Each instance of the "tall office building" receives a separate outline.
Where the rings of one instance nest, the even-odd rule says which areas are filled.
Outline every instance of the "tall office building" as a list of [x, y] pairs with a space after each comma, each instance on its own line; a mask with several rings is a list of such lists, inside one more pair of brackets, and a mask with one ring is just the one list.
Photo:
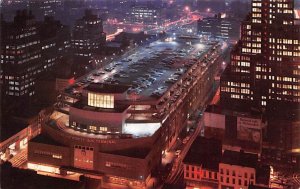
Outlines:
[[2, 25], [1, 29], [2, 33], [1, 50], [1, 63], [2, 71], [1, 76], [2, 92], [3, 96], [12, 97], [14, 101], [20, 98], [24, 99], [25, 97], [29, 97], [34, 95], [34, 87], [36, 76], [43, 70], [41, 62], [41, 57], [40, 40], [38, 34], [38, 25], [34, 17], [31, 12], [23, 11], [18, 11], [15, 17], [13, 22], [6, 22], [2, 20]]
[[44, 71], [51, 70], [53, 70], [54, 66], [59, 64], [63, 62], [67, 59], [70, 59], [70, 47], [71, 37], [69, 27], [66, 26], [60, 23], [60, 21], [56, 20], [52, 17], [45, 17], [44, 22], [40, 23], [39, 30], [39, 34], [41, 42], [41, 51], [44, 67], [43, 65]]
[[134, 24], [135, 23], [154, 24], [157, 24], [159, 20], [159, 10], [152, 5], [148, 5], [142, 6], [143, 5], [139, 5], [132, 7], [131, 12], [131, 16], [130, 14], [131, 20]]
[[89, 62], [91, 58], [93, 53], [97, 51], [101, 46], [105, 44], [106, 38], [106, 36], [104, 32], [103, 33], [103, 28], [102, 21], [97, 15], [93, 14], [91, 10], [86, 10], [85, 14], [82, 19], [77, 20], [73, 30], [72, 46], [74, 53], [76, 62], [85, 64]]
[[224, 14], [218, 13], [220, 14], [217, 14], [213, 17], [208, 17], [201, 19], [199, 19], [197, 25], [197, 29], [200, 34], [212, 36], [217, 38], [226, 39], [236, 40], [239, 39], [240, 20], [236, 18], [231, 17]]
[[37, 18], [39, 20], [43, 19], [44, 16], [56, 16], [57, 12], [62, 6], [63, 4], [61, 0], [29, 0], [27, 3], [28, 8], [33, 11], [33, 13]]
[[235, 47], [231, 55], [231, 61], [221, 79], [221, 102], [228, 107], [243, 108], [248, 107], [275, 112], [281, 111], [286, 107], [289, 111], [293, 107], [298, 108], [300, 101], [300, 88], [299, 84], [300, 78], [300, 26], [294, 15], [294, 0], [252, 0], [252, 12], [241, 25], [241, 39]]
[[21, 11], [18, 11], [13, 22], [1, 21], [1, 33], [2, 31], [1, 42], [1, 90], [3, 97], [3, 102], [15, 107], [14, 114], [19, 108], [16, 107], [27, 105], [36, 99], [36, 84], [37, 80], [44, 76], [46, 72], [53, 71], [55, 65], [62, 63], [69, 53], [68, 52], [70, 45], [70, 33], [67, 27], [52, 18], [48, 17], [42, 22], [37, 22], [32, 13], [25, 10]]

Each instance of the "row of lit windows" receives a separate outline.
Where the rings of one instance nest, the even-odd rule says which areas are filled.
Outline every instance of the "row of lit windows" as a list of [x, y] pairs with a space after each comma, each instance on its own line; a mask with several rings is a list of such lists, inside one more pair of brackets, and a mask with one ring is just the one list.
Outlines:
[[300, 75], [300, 70], [293, 70], [293, 75]]
[[[228, 184], [231, 184], [236, 185], [236, 184], [240, 186], [243, 186], [242, 184], [242, 180], [240, 179], [238, 179], [238, 183], [236, 183], [236, 179], [234, 178], [231, 179], [231, 183], [230, 180], [230, 179], [231, 178], [227, 177], [225, 180], [222, 175], [220, 178], [220, 181], [222, 184], [223, 182], [224, 184], [226, 179], [226, 183]], [[246, 187], [247, 187], [249, 183], [248, 184], [248, 180], [244, 180], [244, 185]], [[252, 181], [250, 181], [251, 186], [254, 182]]]
[[300, 47], [298, 46], [293, 46], [279, 45], [275, 46], [277, 45], [270, 45], [269, 48], [274, 49], [289, 50], [287, 49], [292, 50], [296, 50], [294, 51], [300, 50]]
[[279, 84], [272, 83], [272, 87], [276, 87], [275, 86], [278, 88], [288, 89], [292, 89], [296, 90], [300, 89], [300, 87], [297, 85], [293, 85]]
[[239, 93], [246, 94], [250, 94], [250, 90], [249, 89], [245, 89], [235, 88], [222, 87], [222, 91], [224, 92]]
[[277, 52], [273, 50], [272, 53], [272, 54], [282, 56], [292, 56], [296, 57], [300, 56], [300, 52], [285, 51], [277, 51]]
[[118, 128], [114, 127], [110, 127], [110, 129], [108, 132], [108, 127], [103, 126], [99, 126], [91, 125], [90, 126], [82, 125], [74, 121], [71, 123], [71, 127], [74, 128], [76, 128], [80, 130], [88, 131], [96, 133], [119, 133], [119, 132]]
[[96, 24], [100, 23], [100, 20], [96, 20], [98, 21], [86, 21], [85, 24]]
[[51, 48], [49, 47], [53, 47], [57, 44], [55, 43], [50, 43], [52, 44], [48, 44], [44, 46], [42, 46], [43, 51], [45, 49]]
[[[268, 71], [267, 68], [261, 67], [256, 67], [256, 71], [259, 72], [267, 72]], [[270, 73], [272, 71], [270, 67], [269, 70]]]
[[[249, 99], [249, 97], [244, 95], [235, 94], [231, 94], [230, 97], [230, 98], [235, 99], [247, 99], [245, 98]], [[251, 100], [253, 100], [253, 97], [251, 97]]]
[[88, 105], [90, 106], [104, 108], [114, 108], [114, 96], [112, 95], [107, 95], [92, 93], [88, 93]]
[[[218, 174], [219, 173], [205, 170], [202, 170], [198, 167], [186, 165], [185, 168], [185, 178], [190, 179], [197, 179], [199, 180], [203, 178], [212, 179], [218, 180]], [[248, 181], [252, 184], [254, 184], [254, 175], [252, 172], [250, 180], [246, 179], [248, 178], [248, 173], [245, 173], [245, 179], [240, 178], [238, 179], [238, 183], [234, 182], [236, 181], [236, 178], [232, 178], [232, 182], [230, 182], [230, 178], [225, 176], [225, 180], [223, 174], [223, 169], [221, 169], [220, 172], [220, 182], [224, 183], [226, 179], [226, 183], [231, 183], [235, 185], [235, 184], [242, 185], [242, 181], [244, 181], [244, 185], [247, 186], [248, 186]], [[233, 176], [235, 176], [235, 172], [233, 169]], [[227, 170], [227, 175], [229, 175], [229, 170]], [[197, 168], [197, 173], [196, 171]]]
[[252, 3], [252, 6], [255, 7], [261, 7], [262, 5], [262, 3], [254, 3], [256, 2]]
[[245, 62], [241, 61], [243, 62], [237, 61], [239, 62], [232, 61], [232, 65], [240, 66], [245, 67], [250, 67], [250, 62]]
[[250, 88], [250, 84], [245, 83], [231, 82], [227, 82], [228, 87], [229, 86], [233, 86], [245, 88]]
[[[15, 92], [11, 91], [5, 93], [8, 95], [13, 96], [21, 96], [28, 93], [28, 91], [26, 88], [25, 90], [20, 92], [18, 91], [19, 92]], [[29, 93], [29, 96], [32, 96], [36, 93], [33, 91]]]
[[[283, 81], [288, 82], [298, 82], [298, 79], [296, 78], [285, 77], [281, 77], [277, 76], [278, 77], [272, 76], [269, 75], [269, 80]], [[267, 76], [265, 75], [258, 75], [256, 76], [260, 76], [255, 78], [259, 78], [260, 80], [261, 76], [263, 76], [264, 79], [267, 79]]]
[[116, 162], [112, 162], [106, 161], [105, 164], [106, 167], [109, 167], [123, 169], [132, 169], [132, 166], [130, 166], [127, 164]]
[[289, 6], [288, 5], [290, 4], [286, 3], [282, 4], [284, 3], [277, 3], [277, 7], [280, 8], [288, 8]]
[[261, 23], [261, 19], [252, 19], [252, 22], [255, 23]]
[[260, 13], [254, 13], [253, 12], [252, 17], [259, 17], [260, 19], [261, 15]]
[[[13, 35], [9, 36], [10, 39], [14, 39], [14, 38], [18, 39], [26, 37], [33, 35], [37, 34], [36, 33], [36, 31], [31, 31], [33, 32], [29, 32], [22, 34], [14, 36]], [[33, 29], [35, 29], [34, 27]]]
[[241, 73], [250, 73], [250, 70], [243, 69], [237, 68], [231, 70], [234, 72]]
[[246, 56], [242, 56], [234, 55], [236, 56], [232, 56], [233, 61], [234, 60], [237, 60], [250, 61], [250, 57]]
[[260, 54], [261, 53], [261, 49], [256, 49], [246, 48], [242, 48], [242, 52], [245, 53], [249, 53]]
[[254, 7], [253, 9], [252, 7], [252, 12], [261, 12], [261, 9], [259, 8]]
[[274, 43], [278, 42], [276, 43], [291, 44], [300, 44], [300, 41], [295, 39], [296, 40], [288, 39], [282, 39], [278, 38], [278, 39], [273, 38], [269, 38], [269, 42], [272, 43]]
[[34, 153], [37, 154], [41, 155], [50, 156], [53, 158], [58, 159], [62, 159], [62, 154], [59, 154], [45, 151], [35, 150]]
[[252, 41], [257, 42], [261, 42], [261, 37], [254, 37], [253, 36]]
[[[89, 126], [90, 131], [94, 131], [94, 132], [99, 130], [99, 131], [103, 132], [107, 132], [107, 127], [101, 127], [93, 126]], [[97, 128], [98, 128], [98, 129], [97, 130]]]
[[269, 60], [278, 61], [282, 61], [282, 57], [272, 56], [271, 57], [270, 55]]

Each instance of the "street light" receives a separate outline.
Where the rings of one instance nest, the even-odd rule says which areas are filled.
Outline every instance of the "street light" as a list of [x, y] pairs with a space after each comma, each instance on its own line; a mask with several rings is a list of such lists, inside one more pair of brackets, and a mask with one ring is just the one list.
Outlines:
[[190, 8], [187, 6], [185, 6], [184, 10], [188, 12], [190, 11]]

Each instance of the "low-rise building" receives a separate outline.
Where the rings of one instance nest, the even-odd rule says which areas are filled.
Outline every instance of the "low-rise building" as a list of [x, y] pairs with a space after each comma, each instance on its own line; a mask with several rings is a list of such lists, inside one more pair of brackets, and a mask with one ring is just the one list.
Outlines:
[[237, 151], [223, 150], [222, 154], [222, 144], [220, 140], [210, 138], [198, 137], [195, 140], [184, 159], [183, 163], [184, 181], [187, 189], [195, 188], [228, 189], [247, 189], [254, 186], [268, 187], [270, 179], [270, 170], [269, 166], [259, 164], [257, 154], [249, 153], [242, 151]]
[[241, 152], [231, 151], [225, 150], [223, 154], [222, 159], [219, 165], [219, 176], [220, 174], [219, 181], [220, 181], [219, 185], [219, 189], [223, 189], [227, 188], [234, 189], [247, 189], [251, 183], [251, 185], [257, 184], [256, 183], [256, 170], [258, 158], [259, 157], [255, 154], [246, 153], [242, 151]]
[[261, 115], [257, 115], [253, 113], [249, 112], [240, 112], [240, 113], [228, 110], [223, 109], [219, 106], [212, 105], [208, 106], [204, 114], [204, 119], [203, 130], [204, 136], [208, 137], [212, 137], [217, 139], [222, 140], [223, 149], [238, 151], [243, 150], [249, 152], [260, 154], [262, 146], [263, 129], [265, 128], [265, 124]]
[[205, 186], [213, 188], [217, 188], [219, 181], [218, 179], [219, 165], [222, 155], [222, 148], [221, 141], [213, 139], [209, 139], [201, 137], [196, 138], [189, 151], [185, 157], [183, 163], [184, 161], [184, 178], [187, 188], [191, 187], [191, 188], [199, 186]]

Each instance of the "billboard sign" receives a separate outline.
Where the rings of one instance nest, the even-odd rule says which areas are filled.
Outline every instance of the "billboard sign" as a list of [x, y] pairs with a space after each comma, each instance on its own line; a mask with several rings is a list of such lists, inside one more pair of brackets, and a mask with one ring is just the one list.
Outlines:
[[261, 134], [262, 124], [262, 119], [243, 117], [237, 117], [237, 137], [238, 139], [248, 141], [252, 141], [256, 143], [260, 143], [262, 138]]

